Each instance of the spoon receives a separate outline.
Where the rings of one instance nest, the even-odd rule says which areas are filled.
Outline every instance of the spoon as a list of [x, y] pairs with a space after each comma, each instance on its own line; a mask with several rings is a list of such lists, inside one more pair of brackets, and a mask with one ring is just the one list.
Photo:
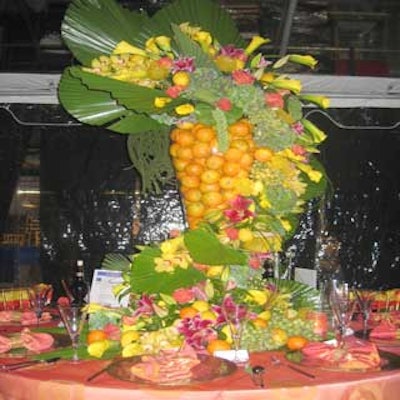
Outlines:
[[257, 365], [252, 368], [253, 380], [256, 385], [262, 387], [260, 388], [264, 388], [264, 377], [265, 369], [264, 367], [260, 365]]

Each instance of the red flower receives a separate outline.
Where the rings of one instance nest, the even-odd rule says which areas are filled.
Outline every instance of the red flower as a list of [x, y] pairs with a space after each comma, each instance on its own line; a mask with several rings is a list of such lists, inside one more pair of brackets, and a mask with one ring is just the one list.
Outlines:
[[216, 103], [216, 107], [222, 110], [223, 111], [230, 111], [232, 108], [232, 104], [230, 100], [227, 98], [226, 97], [219, 99]]
[[247, 208], [252, 204], [252, 200], [246, 198], [242, 196], [236, 196], [231, 202], [231, 207], [233, 208], [224, 211], [225, 217], [229, 219], [233, 223], [238, 223], [246, 219], [254, 216], [254, 213]]
[[157, 62], [157, 64], [161, 67], [168, 68], [168, 69], [172, 67], [173, 63], [173, 60], [168, 57], [161, 57]]
[[178, 288], [180, 289], [176, 289], [173, 293], [172, 296], [177, 302], [178, 303], [187, 303], [193, 300], [194, 300], [194, 295], [192, 290], [187, 288]]
[[227, 236], [230, 240], [237, 240], [239, 235], [239, 233], [238, 229], [230, 227], [230, 228], [225, 229], [225, 232]]
[[175, 85], [170, 87], [166, 90], [166, 94], [170, 97], [172, 98], [176, 98], [179, 97], [182, 92], [182, 91], [186, 88], [180, 85]]
[[244, 51], [243, 49], [234, 47], [233, 45], [228, 45], [223, 47], [222, 47], [219, 54], [225, 56], [236, 59], [246, 62], [248, 57]]
[[68, 297], [64, 296], [60, 296], [57, 301], [57, 305], [64, 306], [68, 306], [70, 305], [70, 301]]
[[284, 100], [281, 94], [277, 93], [266, 93], [264, 97], [266, 105], [269, 107], [274, 108], [283, 108], [284, 106]]
[[108, 339], [113, 340], [119, 340], [121, 335], [121, 331], [119, 327], [116, 325], [111, 323], [107, 323], [103, 328], [103, 330], [106, 334]]
[[173, 74], [177, 72], [177, 71], [181, 71], [194, 72], [195, 70], [194, 58], [190, 57], [183, 57], [179, 59], [178, 59], [173, 62], [172, 72]]
[[255, 82], [255, 77], [251, 75], [252, 74], [247, 71], [243, 70], [236, 70], [232, 72], [232, 77], [236, 84], [241, 85], [251, 85]]
[[291, 149], [292, 150], [294, 154], [301, 156], [305, 155], [306, 153], [306, 151], [303, 146], [302, 146], [298, 144], [294, 144]]

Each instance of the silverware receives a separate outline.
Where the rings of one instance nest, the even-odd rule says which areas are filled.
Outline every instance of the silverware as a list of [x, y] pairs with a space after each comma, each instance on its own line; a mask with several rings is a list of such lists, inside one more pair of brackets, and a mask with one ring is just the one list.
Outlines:
[[309, 378], [314, 379], [316, 378], [316, 376], [304, 370], [293, 365], [288, 363], [283, 363], [278, 357], [272, 356], [271, 360], [274, 366], [275, 365], [279, 365], [281, 364], [292, 370], [305, 376]]
[[87, 382], [89, 382], [93, 380], [97, 377], [101, 375], [102, 374], [107, 371], [108, 367], [108, 364], [107, 366], [99, 370], [91, 375], [87, 378], [86, 379]]
[[16, 370], [32, 366], [38, 364], [49, 364], [54, 363], [61, 359], [61, 357], [55, 357], [45, 360], [32, 360], [26, 361], [10, 364], [4, 364], [0, 366], [0, 370], [7, 372]]

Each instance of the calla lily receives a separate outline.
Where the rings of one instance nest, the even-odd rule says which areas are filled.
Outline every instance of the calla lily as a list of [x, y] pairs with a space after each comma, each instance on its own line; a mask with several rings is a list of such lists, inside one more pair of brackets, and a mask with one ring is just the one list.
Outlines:
[[147, 51], [151, 53], [157, 54], [157, 55], [161, 53], [161, 51], [159, 47], [157, 45], [156, 40], [153, 36], [152, 38], [148, 39], [145, 44], [146, 51]]
[[308, 66], [313, 69], [316, 65], [318, 62], [315, 58], [309, 55], [302, 55], [292, 54], [288, 57], [290, 61], [295, 63], [304, 65]]
[[209, 32], [203, 31], [198, 31], [200, 32], [196, 32], [193, 36], [193, 39], [198, 42], [203, 50], [203, 51], [207, 52], [209, 48], [212, 43], [212, 38]]
[[145, 56], [147, 55], [146, 51], [137, 47], [132, 45], [125, 41], [122, 41], [117, 44], [113, 51], [113, 54], [135, 54]]
[[166, 52], [167, 52], [171, 51], [171, 38], [170, 38], [166, 36], [158, 36], [155, 38], [155, 42], [160, 49]]
[[195, 109], [193, 105], [188, 103], [176, 107], [175, 110], [175, 112], [179, 115], [187, 115], [193, 113]]
[[270, 42], [270, 39], [266, 39], [260, 36], [254, 36], [248, 46], [246, 47], [245, 52], [248, 55], [252, 54], [252, 53], [262, 45]]
[[154, 106], [157, 108], [161, 108], [165, 107], [168, 103], [172, 101], [172, 99], [168, 97], [156, 97], [154, 100]]
[[311, 166], [307, 164], [299, 163], [297, 167], [305, 173], [306, 173], [310, 180], [317, 183], [321, 180], [322, 176], [322, 174], [320, 171], [314, 170]]
[[293, 92], [293, 93], [297, 94], [301, 91], [302, 85], [300, 80], [292, 79], [274, 79], [270, 84], [275, 87], [278, 88], [283, 89], [287, 89]]
[[313, 123], [306, 119], [302, 119], [301, 121], [305, 129], [311, 134], [313, 138], [315, 143], [320, 143], [326, 139], [326, 134], [315, 125]]
[[301, 99], [315, 104], [325, 109], [329, 107], [330, 103], [330, 99], [324, 96], [312, 95], [304, 95], [300, 96]]

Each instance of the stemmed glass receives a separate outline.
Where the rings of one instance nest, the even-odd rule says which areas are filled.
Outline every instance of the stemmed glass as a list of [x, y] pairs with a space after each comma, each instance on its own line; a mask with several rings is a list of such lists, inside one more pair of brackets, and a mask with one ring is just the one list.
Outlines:
[[73, 352], [72, 361], [75, 362], [79, 361], [78, 350], [80, 338], [81, 333], [86, 320], [87, 312], [78, 306], [63, 306], [59, 305], [58, 307], [60, 315], [70, 337], [72, 344]]
[[368, 322], [370, 316], [374, 293], [372, 290], [368, 290], [354, 289], [354, 293], [357, 301], [362, 318], [363, 326], [363, 338], [367, 338]]
[[225, 297], [222, 306], [222, 311], [225, 319], [228, 324], [232, 338], [233, 343], [234, 347], [234, 355], [233, 362], [240, 363], [244, 360], [241, 359], [239, 351], [241, 346], [241, 341], [243, 330], [244, 325], [246, 321], [247, 310], [245, 306], [240, 304], [236, 304], [229, 295]]
[[347, 330], [353, 314], [355, 305], [356, 303], [352, 297], [350, 288], [348, 283], [343, 282], [339, 282], [333, 279], [329, 295], [330, 306], [333, 314], [333, 321], [336, 335], [337, 345], [341, 349], [344, 345], [344, 337]]
[[49, 299], [49, 291], [51, 290], [51, 286], [47, 285], [44, 287], [40, 285], [35, 285], [28, 290], [29, 296], [29, 300], [31, 307], [35, 313], [37, 320], [37, 327], [39, 327], [40, 320], [42, 316]]

